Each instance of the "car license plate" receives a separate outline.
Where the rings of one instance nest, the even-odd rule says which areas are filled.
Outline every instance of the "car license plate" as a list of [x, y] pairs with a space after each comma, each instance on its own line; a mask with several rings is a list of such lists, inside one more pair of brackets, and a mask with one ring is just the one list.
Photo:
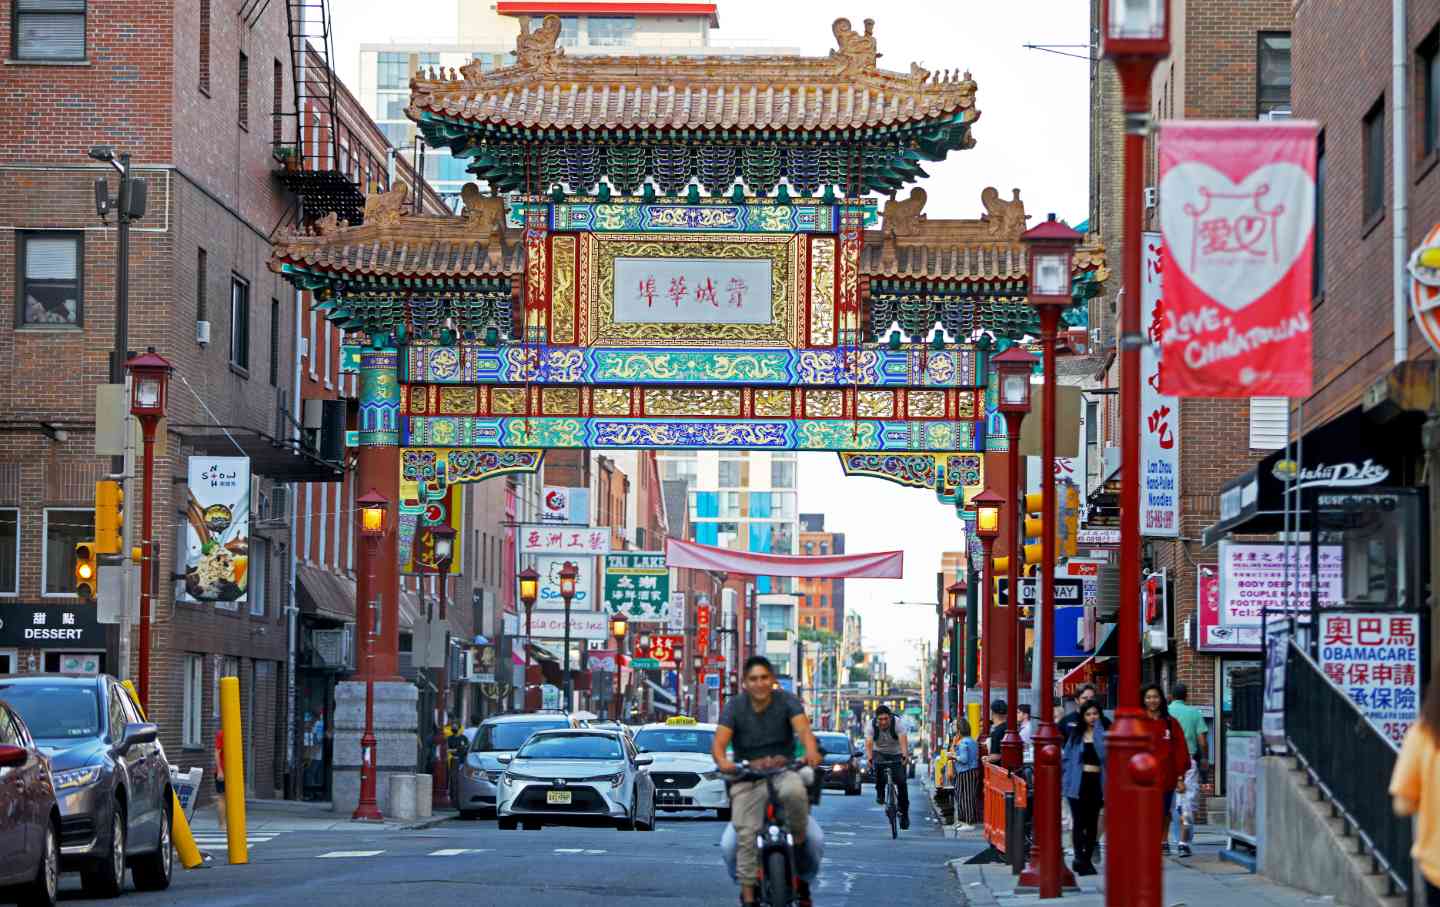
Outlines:
[[552, 790], [547, 792], [547, 804], [558, 805], [572, 805], [572, 792], [568, 791]]

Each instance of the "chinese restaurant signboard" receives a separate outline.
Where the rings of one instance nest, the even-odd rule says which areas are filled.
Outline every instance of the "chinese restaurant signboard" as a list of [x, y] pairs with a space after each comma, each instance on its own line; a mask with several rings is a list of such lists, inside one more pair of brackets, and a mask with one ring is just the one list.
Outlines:
[[1227, 122], [1168, 122], [1161, 125], [1158, 147], [1160, 218], [1165, 248], [1162, 264], [1165, 288], [1161, 344], [1166, 365], [1160, 387], [1167, 393], [1185, 397], [1307, 396], [1312, 388], [1311, 317], [1317, 125], [1310, 122]]
[[1397, 745], [1417, 718], [1420, 699], [1419, 618], [1418, 614], [1389, 612], [1359, 613], [1326, 613], [1321, 617], [1320, 666], [1328, 678], [1348, 694], [1357, 707], [1383, 736]]
[[1169, 359], [1162, 365], [1157, 344], [1161, 332], [1162, 294], [1162, 241], [1159, 233], [1143, 233], [1142, 238], [1142, 280], [1141, 317], [1151, 341], [1140, 351], [1141, 405], [1141, 534], [1150, 537], [1179, 537], [1179, 458], [1180, 406], [1178, 398], [1161, 392], [1165, 371], [1170, 368]]
[[188, 463], [188, 497], [184, 575], [185, 593], [190, 601], [241, 603], [247, 601], [248, 557], [248, 525], [250, 510], [250, 460], [246, 457], [190, 457]]
[[627, 552], [607, 555], [605, 559], [604, 598], [609, 615], [624, 612], [629, 619], [641, 621], [663, 621], [667, 619], [670, 601], [669, 586], [669, 570], [664, 552]]

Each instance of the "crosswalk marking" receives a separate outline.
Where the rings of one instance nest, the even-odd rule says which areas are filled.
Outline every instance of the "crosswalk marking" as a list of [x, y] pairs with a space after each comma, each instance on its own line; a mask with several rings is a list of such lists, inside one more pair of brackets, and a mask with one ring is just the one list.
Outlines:
[[456, 856], [467, 854], [490, 852], [490, 849], [452, 848], [447, 848], [431, 852], [429, 856], [443, 857]]
[[602, 855], [607, 853], [607, 850], [601, 849], [567, 848], [558, 848], [553, 851], [556, 853], [594, 855]]
[[317, 858], [361, 858], [378, 856], [384, 853], [384, 850], [368, 850], [360, 851], [334, 851], [322, 854]]

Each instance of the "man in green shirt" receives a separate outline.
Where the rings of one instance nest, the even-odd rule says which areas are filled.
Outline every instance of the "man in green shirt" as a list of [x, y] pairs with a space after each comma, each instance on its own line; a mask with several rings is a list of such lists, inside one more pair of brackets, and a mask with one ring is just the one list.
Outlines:
[[1181, 727], [1191, 758], [1190, 767], [1184, 780], [1184, 792], [1179, 795], [1177, 805], [1179, 817], [1178, 849], [1180, 856], [1190, 856], [1194, 827], [1195, 804], [1202, 774], [1202, 767], [1208, 760], [1208, 751], [1207, 727], [1203, 713], [1187, 703], [1188, 691], [1184, 683], [1177, 682], [1172, 688], [1169, 713]]

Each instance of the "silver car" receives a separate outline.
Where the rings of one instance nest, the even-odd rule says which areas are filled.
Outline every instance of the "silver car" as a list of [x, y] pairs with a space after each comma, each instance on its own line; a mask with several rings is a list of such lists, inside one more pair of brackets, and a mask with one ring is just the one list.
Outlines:
[[471, 819], [496, 808], [498, 783], [504, 767], [500, 759], [511, 755], [536, 731], [579, 727], [578, 719], [561, 712], [516, 714], [491, 717], [479, 726], [470, 742], [455, 782], [454, 800], [462, 819]]
[[514, 755], [499, 758], [506, 766], [498, 788], [498, 826], [509, 831], [523, 825], [528, 831], [548, 824], [583, 825], [613, 824], [621, 830], [654, 830], [656, 818], [655, 787], [648, 770], [652, 758], [639, 754], [623, 733], [586, 728], [536, 732]]

